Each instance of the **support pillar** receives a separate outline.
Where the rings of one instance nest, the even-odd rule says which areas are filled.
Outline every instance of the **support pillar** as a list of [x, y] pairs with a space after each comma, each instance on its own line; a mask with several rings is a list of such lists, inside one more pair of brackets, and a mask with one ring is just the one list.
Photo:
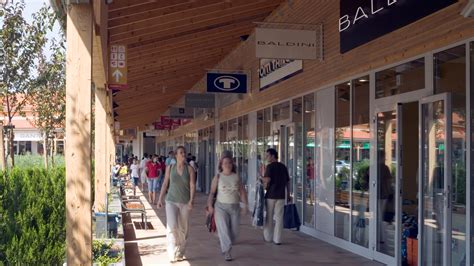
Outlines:
[[105, 206], [107, 185], [110, 176], [107, 176], [106, 168], [108, 168], [107, 155], [107, 106], [108, 108], [107, 99], [108, 101], [106, 89], [100, 87], [95, 89], [95, 166], [94, 164], [95, 172], [95, 205], [96, 211], [101, 210], [105, 210]]
[[92, 66], [92, 6], [87, 4], [73, 4], [68, 7], [67, 24], [66, 88], [66, 132], [67, 140], [65, 149], [66, 171], [66, 252], [68, 265], [92, 265], [91, 196], [91, 92]]

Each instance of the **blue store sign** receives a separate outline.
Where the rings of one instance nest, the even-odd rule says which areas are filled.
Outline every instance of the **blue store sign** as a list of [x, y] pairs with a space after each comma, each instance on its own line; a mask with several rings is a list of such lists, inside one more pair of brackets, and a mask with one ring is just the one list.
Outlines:
[[238, 73], [220, 73], [208, 72], [207, 75], [207, 92], [212, 93], [247, 93], [247, 75]]

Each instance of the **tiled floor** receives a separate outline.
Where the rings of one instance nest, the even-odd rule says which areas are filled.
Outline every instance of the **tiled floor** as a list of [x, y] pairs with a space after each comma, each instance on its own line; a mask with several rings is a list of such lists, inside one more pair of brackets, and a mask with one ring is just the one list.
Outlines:
[[[283, 237], [283, 244], [279, 246], [262, 242], [262, 231], [251, 226], [249, 216], [242, 218], [241, 233], [237, 245], [233, 247], [232, 254], [235, 260], [231, 262], [225, 262], [220, 252], [217, 234], [207, 233], [205, 226], [205, 217], [204, 208], [206, 197], [198, 193], [195, 207], [191, 214], [190, 231], [186, 256], [188, 260], [172, 265], [210, 266], [227, 265], [244, 265], [248, 266], [255, 265], [270, 265], [274, 266], [285, 265], [381, 265], [357, 255], [338, 248], [327, 243], [298, 232], [285, 231]], [[124, 219], [125, 232], [126, 262], [128, 266], [143, 265], [170, 265], [167, 259], [166, 249], [165, 220], [164, 209], [157, 209], [156, 206], [151, 206], [144, 196], [137, 190], [147, 209], [148, 222], [152, 224], [153, 228], [148, 230], [139, 229], [141, 220], [138, 215], [132, 215], [132, 222], [128, 219]]]

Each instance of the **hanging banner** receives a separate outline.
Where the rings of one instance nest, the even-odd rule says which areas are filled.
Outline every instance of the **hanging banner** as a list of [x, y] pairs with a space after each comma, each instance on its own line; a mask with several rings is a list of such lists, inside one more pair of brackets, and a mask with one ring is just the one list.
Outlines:
[[382, 1], [370, 0], [340, 0], [340, 17], [338, 22], [338, 26], [340, 34], [340, 53], [344, 53], [373, 40], [396, 30], [410, 24], [457, 2], [457, 0], [432, 0], [426, 1], [408, 0], [386, 0]]
[[256, 46], [256, 58], [272, 58], [295, 59], [318, 59], [319, 54], [318, 47], [320, 46], [318, 42], [318, 31], [312, 30], [303, 30], [281, 29], [257, 27], [255, 30]]
[[171, 119], [172, 118], [180, 118], [185, 119], [183, 118], [192, 119], [194, 118], [194, 109], [192, 108], [185, 108], [175, 107], [171, 107], [169, 110]]
[[215, 108], [215, 95], [213, 94], [205, 94], [191, 93], [187, 93], [189, 94], [185, 94], [185, 107], [190, 108]]
[[207, 72], [207, 92], [212, 93], [238, 93], [243, 94], [247, 93], [247, 75], [242, 73], [225, 73]]
[[260, 88], [261, 91], [279, 82], [287, 79], [303, 71], [303, 60], [278, 59], [261, 59], [260, 62], [259, 72]]
[[111, 45], [109, 48], [109, 58], [108, 81], [108, 88], [117, 90], [126, 89], [127, 87], [127, 75], [128, 71], [127, 60], [127, 47], [124, 45]]

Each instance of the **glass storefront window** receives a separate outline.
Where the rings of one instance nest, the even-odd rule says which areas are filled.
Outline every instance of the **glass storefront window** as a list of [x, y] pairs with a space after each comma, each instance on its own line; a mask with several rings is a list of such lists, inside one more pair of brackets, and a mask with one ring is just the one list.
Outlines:
[[315, 94], [310, 94], [303, 97], [303, 127], [304, 149], [303, 155], [305, 168], [304, 173], [305, 180], [304, 185], [304, 217], [303, 221], [306, 226], [315, 227], [315, 218], [314, 214], [315, 202], [315, 157], [314, 159], [315, 149]]
[[434, 54], [434, 80], [435, 94], [446, 92], [451, 92], [452, 120], [452, 183], [452, 246], [452, 265], [465, 265], [466, 261], [465, 255], [466, 253], [466, 49], [465, 45], [462, 45]]
[[295, 155], [294, 162], [289, 160], [288, 163], [288, 169], [290, 172], [290, 176], [294, 177], [292, 186], [294, 190], [294, 201], [297, 207], [300, 220], [302, 220], [303, 210], [304, 189], [303, 174], [304, 169], [303, 165], [304, 161], [303, 154], [303, 111], [303, 105], [302, 98], [297, 98], [292, 101], [292, 112], [293, 110], [292, 118], [294, 125], [295, 130], [294, 135], [294, 143], [289, 143], [290, 147], [289, 152], [294, 151]]
[[290, 118], [290, 102], [289, 101], [273, 106], [272, 112], [273, 110], [273, 121], [277, 121], [286, 120]]
[[346, 82], [336, 86], [336, 95], [335, 122], [336, 126], [335, 131], [335, 236], [349, 241], [350, 219], [350, 171], [350, 155], [351, 145], [350, 113], [351, 87], [350, 82]]
[[242, 125], [241, 154], [241, 158], [242, 156], [241, 163], [241, 175], [242, 181], [246, 190], [248, 190], [248, 168], [249, 146], [249, 137], [248, 132], [249, 128], [248, 123], [248, 115], [246, 115], [242, 117]]
[[257, 171], [258, 177], [263, 177], [264, 173], [264, 169], [265, 147], [265, 141], [266, 143], [265, 134], [265, 123], [264, 112], [265, 111], [261, 110], [257, 112], [257, 167]]
[[425, 68], [424, 57], [416, 60], [393, 67], [376, 73], [375, 75], [376, 79], [376, 85], [375, 98], [381, 98], [395, 95], [418, 90], [425, 88]]
[[220, 123], [220, 133], [219, 138], [220, 153], [218, 156], [220, 157], [223, 151], [228, 150], [227, 139], [227, 121]]
[[352, 180], [352, 242], [368, 248], [369, 240], [369, 220], [370, 216], [369, 207], [369, 198], [370, 188], [369, 184], [370, 146], [370, 107], [369, 103], [370, 95], [369, 77], [367, 76], [353, 80], [352, 100], [354, 104], [352, 106], [352, 163], [353, 167]]
[[470, 121], [471, 128], [469, 137], [471, 144], [471, 152], [470, 150], [471, 155], [470, 160], [471, 160], [470, 165], [471, 163], [470, 178], [471, 182], [470, 183], [471, 193], [470, 198], [471, 208], [470, 223], [471, 231], [470, 229], [471, 235], [471, 248], [470, 253], [471, 265], [474, 260], [474, 238], [472, 237], [474, 230], [474, 196], [471, 195], [474, 191], [474, 182], [471, 181], [474, 180], [474, 172], [473, 165], [472, 161], [474, 160], [474, 131], [472, 128], [474, 125], [474, 66], [474, 42], [471, 42], [469, 50], [470, 50], [470, 99]]

